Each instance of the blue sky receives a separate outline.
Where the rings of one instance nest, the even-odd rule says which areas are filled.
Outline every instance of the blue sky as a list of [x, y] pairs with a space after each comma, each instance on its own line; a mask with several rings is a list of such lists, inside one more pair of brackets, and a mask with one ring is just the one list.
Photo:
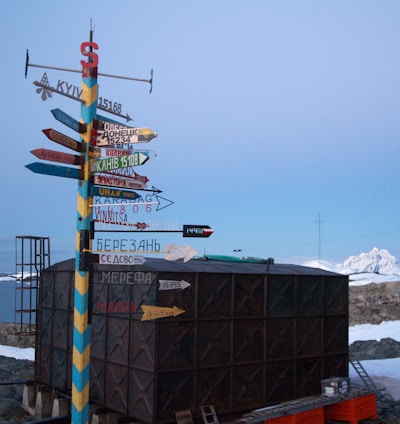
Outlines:
[[[40, 147], [72, 153], [46, 139], [41, 129], [52, 128], [78, 140], [78, 135], [54, 119], [49, 110], [59, 108], [79, 120], [80, 103], [56, 94], [43, 102], [32, 84], [46, 72], [51, 86], [61, 80], [80, 87], [81, 74], [30, 68], [26, 80], [24, 74], [26, 48], [33, 64], [80, 69], [80, 44], [89, 39], [90, 21], [94, 27], [94, 41], [98, 43], [99, 72], [147, 79], [154, 69], [153, 93], [149, 94], [149, 84], [99, 77], [99, 95], [122, 104], [124, 111], [134, 118], [132, 126], [149, 127], [158, 132], [158, 138], [138, 147], [153, 150], [158, 156], [137, 169], [174, 204], [160, 211], [148, 213], [143, 209], [131, 218], [146, 222], [210, 225], [216, 232], [208, 239], [183, 238], [180, 234], [130, 234], [125, 236], [139, 240], [156, 238], [159, 245], [188, 243], [200, 253], [244, 256], [273, 257], [276, 262], [298, 262], [314, 258], [341, 262], [349, 256], [369, 251], [375, 246], [400, 257], [399, 147], [400, 129], [400, 28], [398, 24], [399, 1], [176, 1], [43, 1], [39, 3], [24, 0], [3, 2], [0, 16], [1, 52], [2, 133], [0, 271], [13, 270], [15, 235], [30, 235], [51, 237], [52, 262], [74, 257], [75, 245], [77, 180], [33, 174], [24, 165], [38, 160], [29, 151]], [[95, 237], [114, 238], [119, 236], [102, 233]]]

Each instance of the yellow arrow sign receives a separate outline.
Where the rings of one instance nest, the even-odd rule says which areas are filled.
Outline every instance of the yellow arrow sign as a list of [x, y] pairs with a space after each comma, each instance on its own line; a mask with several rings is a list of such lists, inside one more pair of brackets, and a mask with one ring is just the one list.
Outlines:
[[173, 308], [167, 307], [152, 306], [146, 305], [142, 305], [141, 307], [144, 313], [142, 317], [141, 321], [150, 320], [161, 318], [164, 318], [170, 316], [177, 316], [185, 312], [187, 312], [175, 306], [171, 307]]

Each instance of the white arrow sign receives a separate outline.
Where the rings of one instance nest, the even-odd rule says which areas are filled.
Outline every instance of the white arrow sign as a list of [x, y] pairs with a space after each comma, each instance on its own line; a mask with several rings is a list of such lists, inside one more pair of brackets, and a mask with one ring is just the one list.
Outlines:
[[182, 247], [175, 245], [167, 245], [165, 249], [166, 251], [166, 255], [165, 253], [164, 259], [169, 260], [175, 260], [183, 258], [183, 262], [186, 262], [193, 258], [197, 253], [197, 251], [189, 245], [185, 243], [184, 247]]
[[145, 258], [141, 256], [127, 254], [115, 253], [103, 253], [99, 255], [99, 264], [116, 265], [125, 265], [129, 266], [136, 265], [141, 265], [145, 263]]
[[181, 289], [183, 290], [191, 286], [191, 284], [184, 280], [159, 280], [160, 286], [159, 285], [159, 290], [164, 290]]

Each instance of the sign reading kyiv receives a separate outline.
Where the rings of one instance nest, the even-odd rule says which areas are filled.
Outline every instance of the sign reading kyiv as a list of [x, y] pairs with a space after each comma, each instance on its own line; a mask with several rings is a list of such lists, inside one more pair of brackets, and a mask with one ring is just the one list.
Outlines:
[[134, 154], [116, 157], [112, 157], [101, 159], [96, 160], [91, 163], [91, 172], [105, 172], [109, 171], [128, 167], [133, 166], [138, 166], [143, 164], [150, 158], [146, 154], [139, 152], [135, 152]]

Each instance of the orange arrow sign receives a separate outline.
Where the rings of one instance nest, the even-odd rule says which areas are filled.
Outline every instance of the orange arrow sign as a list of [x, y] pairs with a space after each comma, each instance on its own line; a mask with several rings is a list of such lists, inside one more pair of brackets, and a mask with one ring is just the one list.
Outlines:
[[172, 308], [168, 307], [163, 307], [146, 305], [142, 305], [141, 307], [144, 313], [142, 317], [141, 321], [151, 320], [168, 317], [168, 316], [172, 316], [174, 317], [186, 312], [186, 311], [174, 306]]

